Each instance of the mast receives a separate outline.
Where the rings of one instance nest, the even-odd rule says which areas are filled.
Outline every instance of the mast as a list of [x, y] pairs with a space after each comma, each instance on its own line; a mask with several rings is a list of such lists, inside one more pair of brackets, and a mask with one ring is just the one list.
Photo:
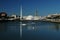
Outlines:
[[[20, 22], [20, 36], [22, 39], [22, 22]], [[20, 15], [22, 21], [22, 5], [19, 7], [21, 7], [20, 10]]]
[[22, 4], [20, 10], [20, 16], [22, 20]]
[[36, 8], [35, 12], [35, 16], [38, 16], [38, 12]]

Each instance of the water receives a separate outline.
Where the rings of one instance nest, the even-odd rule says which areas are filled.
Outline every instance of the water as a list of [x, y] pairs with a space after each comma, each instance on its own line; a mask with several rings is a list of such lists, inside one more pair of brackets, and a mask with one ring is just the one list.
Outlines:
[[27, 25], [22, 25], [22, 38], [19, 39], [23, 40], [60, 40], [60, 23], [56, 23], [44, 22], [24, 22], [22, 23]]
[[20, 40], [20, 32], [19, 27], [20, 29], [20, 23], [17, 21], [10, 21], [8, 22], [0, 22], [0, 40]]
[[[44, 22], [25, 22], [21, 23], [21, 25], [20, 24], [20, 22], [18, 21], [10, 21], [8, 22], [0, 22], [0, 40], [60, 40], [60, 23], [56, 23]], [[20, 26], [23, 26], [22, 27], [21, 31], [22, 29], [22, 35], [20, 35]], [[20, 38], [20, 36], [21, 36], [21, 37]]]

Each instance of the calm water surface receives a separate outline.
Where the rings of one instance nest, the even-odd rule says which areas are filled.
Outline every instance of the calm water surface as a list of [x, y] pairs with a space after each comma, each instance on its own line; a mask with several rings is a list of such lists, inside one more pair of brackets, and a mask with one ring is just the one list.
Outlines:
[[11, 21], [13, 22], [8, 21], [10, 22], [0, 22], [0, 40], [20, 40], [20, 33], [19, 29], [20, 27], [20, 23], [17, 21], [13, 21], [15, 22]]
[[44, 22], [24, 22], [21, 24], [25, 24], [27, 25], [22, 25], [22, 36], [21, 40], [60, 40], [60, 23], [56, 23]]

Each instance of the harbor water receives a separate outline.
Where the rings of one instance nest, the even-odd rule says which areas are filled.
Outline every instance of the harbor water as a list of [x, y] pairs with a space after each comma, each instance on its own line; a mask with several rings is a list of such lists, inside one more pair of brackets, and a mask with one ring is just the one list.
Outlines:
[[22, 40], [60, 40], [60, 23], [56, 23], [46, 22], [23, 22], [22, 25], [22, 37], [19, 38]]
[[[60, 40], [60, 23], [56, 23], [46, 22], [29, 22], [31, 21], [27, 22], [23, 22], [22, 21], [21, 26], [19, 21], [9, 21], [7, 22], [0, 22], [0, 40]], [[20, 35], [20, 26], [22, 27], [22, 32], [21, 30], [22, 34], [23, 35]]]
[[4, 22], [6, 21], [2, 22], [4, 21], [0, 22], [0, 40], [20, 40], [20, 33], [19, 29], [20, 27], [20, 23], [17, 21], [12, 21]]

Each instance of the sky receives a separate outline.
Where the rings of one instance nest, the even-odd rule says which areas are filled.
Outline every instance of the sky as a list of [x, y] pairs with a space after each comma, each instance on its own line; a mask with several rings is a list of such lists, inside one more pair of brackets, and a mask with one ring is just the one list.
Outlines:
[[36, 8], [38, 12], [39, 17], [40, 16], [46, 16], [50, 14], [55, 14], [55, 13], [59, 14], [60, 12], [60, 0], [22, 0], [22, 3], [21, 1], [23, 8], [23, 15], [34, 15]]
[[19, 6], [20, 8], [20, 0], [0, 0], [0, 12], [5, 12], [9, 15], [15, 14], [18, 15], [21, 13], [19, 13], [20, 11]]
[[39, 17], [40, 16], [46, 16], [50, 14], [55, 14], [55, 13], [59, 14], [60, 12], [60, 0], [0, 0], [0, 12], [4, 11], [7, 12], [8, 16], [9, 15], [13, 14], [20, 15], [20, 5], [22, 5], [23, 13], [23, 15], [34, 15], [35, 13], [36, 8], [38, 12]]

